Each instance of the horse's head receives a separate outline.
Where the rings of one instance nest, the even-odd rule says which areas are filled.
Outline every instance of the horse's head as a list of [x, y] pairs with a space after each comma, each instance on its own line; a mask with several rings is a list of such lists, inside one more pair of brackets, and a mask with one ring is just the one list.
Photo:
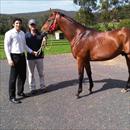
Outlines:
[[59, 17], [60, 13], [55, 11], [53, 12], [52, 12], [48, 19], [42, 26], [41, 31], [43, 32], [47, 32], [51, 33], [57, 29], [57, 18]]

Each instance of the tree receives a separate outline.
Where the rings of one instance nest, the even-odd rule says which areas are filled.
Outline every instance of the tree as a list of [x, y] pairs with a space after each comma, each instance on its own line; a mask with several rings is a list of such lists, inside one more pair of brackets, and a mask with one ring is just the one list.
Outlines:
[[119, 19], [119, 15], [118, 12], [120, 12], [121, 8], [125, 6], [130, 3], [130, 0], [101, 0], [99, 1], [100, 5], [99, 3], [101, 15], [101, 19], [107, 22], [108, 21], [110, 21], [114, 19], [117, 20]]
[[92, 25], [94, 22], [94, 16], [91, 12], [91, 11], [86, 10], [82, 8], [76, 13], [75, 19], [80, 23], [85, 26], [90, 25]]
[[77, 21], [86, 26], [86, 25], [90, 24], [89, 25], [93, 23], [94, 19], [94, 16], [92, 11], [96, 9], [96, 7], [97, 3], [96, 5], [97, 0], [73, 0], [73, 2], [81, 7], [80, 10], [76, 13], [76, 17], [75, 17]]
[[106, 30], [109, 30], [108, 23], [108, 22], [113, 21], [119, 21], [120, 18], [119, 15], [120, 17], [119, 12], [120, 12], [122, 7], [124, 8], [124, 6], [130, 2], [130, 0], [101, 0], [99, 1], [100, 3], [100, 11], [101, 13], [100, 18], [102, 22], [103, 20], [105, 27], [106, 25]]
[[10, 29], [12, 25], [11, 26], [11, 21], [12, 17], [7, 15], [1, 15], [0, 18], [1, 19], [0, 26], [0, 35], [3, 34], [5, 34], [6, 31]]
[[80, 10], [83, 9], [87, 11], [86, 16], [86, 18], [87, 16], [90, 20], [92, 17], [88, 17], [88, 13], [89, 14], [92, 16], [93, 12], [98, 11], [96, 12], [100, 13], [100, 17], [101, 21], [110, 22], [108, 21], [114, 20], [112, 19], [118, 20], [120, 15], [119, 14], [120, 10], [127, 5], [127, 6], [130, 5], [130, 0], [73, 0], [73, 2], [81, 7], [79, 11], [80, 15], [82, 11], [83, 14], [85, 12]]
[[96, 9], [97, 4], [97, 0], [73, 0], [74, 3], [80, 6], [82, 7], [80, 8], [82, 8], [90, 10]]

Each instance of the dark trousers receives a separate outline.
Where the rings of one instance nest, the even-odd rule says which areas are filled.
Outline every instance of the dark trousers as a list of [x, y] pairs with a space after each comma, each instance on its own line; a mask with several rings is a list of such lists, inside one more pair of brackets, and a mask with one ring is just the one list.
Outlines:
[[11, 57], [14, 63], [14, 66], [11, 66], [10, 72], [9, 83], [9, 97], [10, 99], [15, 98], [16, 90], [16, 80], [17, 82], [17, 94], [23, 93], [24, 89], [24, 86], [26, 78], [26, 61], [24, 53], [22, 54], [11, 54]]

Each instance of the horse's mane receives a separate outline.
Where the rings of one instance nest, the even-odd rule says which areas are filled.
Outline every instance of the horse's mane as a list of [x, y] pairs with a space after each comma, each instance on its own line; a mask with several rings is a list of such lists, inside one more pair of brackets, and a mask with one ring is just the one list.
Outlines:
[[97, 31], [95, 29], [87, 27], [81, 24], [75, 20], [68, 16], [60, 12], [57, 12], [59, 15], [65, 18], [70, 21], [70, 22], [75, 23], [80, 26], [81, 26], [86, 29], [89, 30]]

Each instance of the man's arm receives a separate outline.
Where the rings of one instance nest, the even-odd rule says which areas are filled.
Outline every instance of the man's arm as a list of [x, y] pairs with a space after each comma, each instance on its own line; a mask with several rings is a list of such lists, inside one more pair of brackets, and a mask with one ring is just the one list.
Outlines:
[[14, 64], [11, 57], [10, 53], [12, 52], [10, 52], [11, 46], [11, 40], [12, 42], [11, 36], [9, 32], [8, 31], [5, 35], [4, 42], [4, 48], [5, 52], [8, 62], [9, 65], [13, 66]]

